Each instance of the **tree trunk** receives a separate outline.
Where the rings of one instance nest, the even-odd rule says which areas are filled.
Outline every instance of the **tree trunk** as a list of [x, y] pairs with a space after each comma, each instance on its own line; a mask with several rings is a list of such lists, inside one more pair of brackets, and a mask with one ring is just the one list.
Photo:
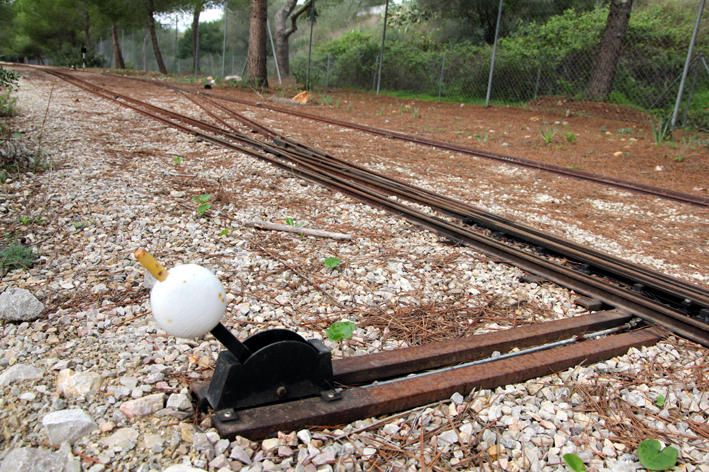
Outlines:
[[607, 23], [600, 42], [599, 50], [589, 84], [587, 94], [590, 99], [597, 100], [603, 100], [607, 99], [611, 91], [622, 47], [623, 40], [627, 31], [633, 0], [611, 0]]
[[256, 86], [261, 87], [268, 87], [266, 60], [266, 42], [267, 38], [266, 29], [267, 7], [267, 0], [251, 0], [251, 10], [249, 36], [247, 80]]
[[121, 69], [125, 69], [125, 64], [118, 36], [118, 29], [116, 23], [112, 23], [112, 39], [113, 61], [114, 67]]
[[287, 20], [295, 8], [298, 0], [286, 0], [285, 4], [276, 12], [275, 19], [275, 35], [276, 59], [278, 62], [282, 74], [289, 75], [289, 37], [290, 35], [287, 30]]
[[160, 49], [156, 29], [154, 15], [155, 9], [153, 0], [148, 0], [148, 14], [147, 19], [149, 32], [151, 37], [154, 54], [160, 73], [167, 75], [167, 70]]
[[89, 4], [88, 0], [84, 1], [84, 36], [85, 48], [89, 48], [92, 43], [91, 40], [91, 30], [90, 25], [91, 27], [90, 19]]
[[195, 6], [193, 13], [192, 30], [192, 45], [193, 65], [192, 69], [194, 75], [200, 72], [200, 38], [199, 34], [200, 32], [199, 21], [201, 13], [203, 7], [203, 3], [199, 1]]

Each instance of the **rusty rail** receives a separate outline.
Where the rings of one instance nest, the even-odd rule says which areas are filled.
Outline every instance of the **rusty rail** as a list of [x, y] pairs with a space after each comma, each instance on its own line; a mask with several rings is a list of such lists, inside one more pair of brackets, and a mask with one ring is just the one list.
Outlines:
[[284, 148], [255, 140], [247, 136], [143, 102], [108, 90], [64, 73], [49, 69], [47, 72], [85, 89], [187, 133], [199, 136], [203, 139], [266, 161], [289, 172], [337, 190], [368, 203], [389, 210], [455, 241], [471, 245], [481, 251], [578, 292], [586, 294], [603, 301], [609, 305], [626, 310], [642, 318], [659, 324], [682, 336], [709, 347], [709, 331], [706, 324], [694, 319], [634, 292], [567, 268], [480, 234], [471, 231], [464, 226], [446, 221], [392, 200], [384, 193], [352, 181], [342, 174], [315, 163], [306, 161]]
[[534, 169], [551, 173], [635, 192], [672, 200], [683, 203], [705, 207], [709, 206], [709, 198], [633, 182], [615, 178], [567, 168], [551, 164], [547, 164], [524, 158], [487, 151], [447, 142], [411, 135], [404, 133], [317, 115], [268, 103], [227, 96], [212, 92], [195, 91], [188, 88], [146, 79], [111, 74], [111, 76], [131, 80], [141, 81], [161, 86], [198, 94], [248, 106], [258, 108], [351, 129], [391, 139], [414, 143], [431, 147]]
[[[333, 402], [326, 402], [317, 397], [249, 409], [229, 414], [228, 419], [218, 413], [213, 417], [213, 423], [223, 436], [233, 437], [238, 435], [259, 439], [273, 434], [278, 431], [289, 431], [310, 426], [332, 426], [346, 424], [356, 420], [405, 410], [446, 399], [456, 392], [469, 392], [475, 388], [493, 388], [551, 374], [579, 364], [598, 362], [624, 353], [630, 348], [654, 344], [664, 336], [657, 328], [647, 328], [524, 355], [483, 364], [458, 367], [451, 370], [426, 374], [385, 383], [345, 389], [341, 393], [341, 399]], [[195, 386], [193, 392], [199, 397], [202, 386]]]

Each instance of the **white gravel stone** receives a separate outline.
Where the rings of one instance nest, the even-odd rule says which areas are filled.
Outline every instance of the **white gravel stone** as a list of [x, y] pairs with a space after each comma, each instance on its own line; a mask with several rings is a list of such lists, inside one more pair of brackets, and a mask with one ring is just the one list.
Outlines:
[[179, 464], [175, 464], [168, 467], [163, 470], [163, 472], [208, 472], [204, 469], [190, 466], [190, 465]]
[[192, 411], [193, 407], [190, 399], [187, 395], [179, 393], [181, 394], [171, 394], [167, 401], [166, 407], [171, 408], [182, 411]]
[[22, 447], [8, 450], [0, 464], [0, 472], [67, 472], [77, 470], [75, 461], [68, 457], [65, 451], [60, 450], [56, 452], [41, 448]]
[[150, 415], [162, 409], [164, 402], [164, 394], [159, 393], [150, 395], [133, 400], [126, 401], [121, 404], [120, 410], [124, 415], [130, 419], [138, 417]]
[[309, 445], [312, 439], [312, 436], [309, 430], [303, 430], [297, 431], [297, 436], [303, 444], [308, 445]]
[[64, 397], [71, 399], [91, 397], [97, 393], [100, 388], [103, 379], [100, 375], [93, 372], [75, 372], [71, 369], [64, 369], [59, 372], [57, 379], [57, 392]]
[[44, 305], [29, 291], [23, 288], [9, 288], [0, 294], [0, 319], [8, 321], [32, 321], [38, 319], [44, 309]]
[[67, 409], [49, 413], [43, 417], [42, 422], [48, 436], [50, 444], [57, 446], [64, 442], [73, 443], [82, 437], [99, 428], [93, 419], [81, 409]]
[[16, 364], [7, 368], [0, 373], [0, 386], [6, 386], [18, 382], [41, 379], [44, 371], [31, 365], [23, 364]]
[[138, 440], [139, 432], [133, 428], [125, 427], [127, 428], [121, 428], [117, 430], [109, 437], [102, 439], [101, 443], [106, 447], [111, 448], [118, 448], [123, 451], [129, 451], [134, 448]]

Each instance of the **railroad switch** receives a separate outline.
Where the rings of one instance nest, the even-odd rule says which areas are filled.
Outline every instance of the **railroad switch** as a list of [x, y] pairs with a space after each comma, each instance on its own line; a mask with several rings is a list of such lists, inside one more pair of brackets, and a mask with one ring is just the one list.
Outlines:
[[[229, 333], [232, 339], [224, 339], [224, 333], [219, 333], [217, 337], [227, 349], [219, 354], [213, 376], [208, 386], [204, 384], [193, 386], [192, 390], [204, 412], [209, 406], [217, 412], [215, 418], [219, 421], [232, 421], [238, 418], [236, 411], [241, 409], [288, 401], [307, 397], [320, 396], [325, 399], [332, 393], [333, 378], [331, 356], [329, 349], [318, 339], [306, 340], [296, 333], [285, 329], [273, 329], [258, 333], [246, 339], [242, 344]], [[242, 349], [234, 349], [234, 343], [240, 345]]]
[[237, 410], [319, 396], [324, 402], [336, 401], [340, 396], [333, 388], [333, 371], [330, 350], [319, 340], [306, 340], [296, 333], [285, 329], [271, 329], [256, 334], [241, 342], [220, 322], [226, 312], [226, 295], [223, 287], [215, 275], [209, 269], [193, 264], [178, 265], [168, 270], [143, 249], [135, 251], [135, 257], [156, 279], [150, 298], [152, 311], [156, 324], [172, 335], [184, 338], [195, 338], [211, 332], [226, 349], [219, 354], [213, 376], [209, 384], [194, 384], [191, 388], [200, 408], [205, 412], [211, 407], [216, 411], [215, 423], [238, 420]]

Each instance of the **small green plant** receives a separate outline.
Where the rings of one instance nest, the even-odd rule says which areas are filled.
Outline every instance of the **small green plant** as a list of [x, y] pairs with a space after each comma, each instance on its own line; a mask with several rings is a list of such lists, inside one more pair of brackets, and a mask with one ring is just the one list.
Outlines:
[[488, 142], [489, 136], [488, 132], [486, 132], [482, 135], [478, 134], [475, 134], [474, 138], [480, 143], [482, 143], [484, 144]]
[[16, 98], [12, 96], [10, 90], [4, 93], [0, 93], [0, 117], [8, 117], [16, 115]]
[[42, 225], [45, 223], [44, 219], [41, 217], [37, 217], [25, 215], [21, 215], [18, 219], [18, 222], [22, 225], [29, 225], [33, 224]]
[[220, 236], [224, 237], [229, 235], [231, 231], [230, 230], [229, 228], [224, 228], [219, 232], [219, 236]]
[[89, 226], [89, 222], [82, 220], [77, 220], [79, 221], [74, 221], [71, 223], [74, 229], [78, 231], [82, 230], [87, 227]]
[[328, 95], [321, 95], [318, 100], [321, 105], [332, 106], [334, 101], [332, 96]]
[[557, 131], [555, 128], [551, 127], [543, 127], [545, 128], [541, 128], [540, 133], [545, 143], [545, 144], [549, 145], [552, 144], [553, 140], [556, 135]]
[[339, 258], [335, 257], [328, 257], [323, 260], [323, 265], [327, 268], [333, 270], [340, 265], [342, 261]]
[[296, 228], [302, 227], [303, 225], [302, 223], [298, 223], [295, 219], [291, 217], [288, 217], [284, 219], [285, 223], [285, 224], [291, 227]]
[[7, 171], [3, 169], [0, 169], [0, 184], [4, 184], [7, 180], [9, 177], [9, 175]]
[[573, 144], [575, 143], [577, 139], [577, 135], [575, 133], [571, 132], [567, 132], [565, 135], [566, 141], [571, 144]]
[[673, 158], [673, 160], [676, 162], [680, 162], [678, 163], [684, 162], [685, 158], [685, 157], [681, 155], [678, 155]]
[[658, 145], [664, 142], [672, 139], [671, 120], [666, 117], [662, 117], [653, 125], [652, 132], [654, 141], [656, 145]]
[[0, 88], [6, 88], [10, 90], [17, 88], [19, 81], [20, 77], [18, 73], [14, 71], [6, 69], [0, 66]]
[[356, 328], [356, 324], [350, 321], [339, 321], [332, 324], [325, 332], [329, 340], [334, 341], [339, 341], [348, 339], [352, 338], [352, 336]]
[[578, 455], [571, 453], [563, 455], [563, 459], [567, 466], [574, 472], [586, 472], [586, 467], [584, 463]]
[[639, 445], [637, 451], [637, 455], [641, 464], [647, 469], [653, 471], [662, 471], [671, 469], [677, 464], [678, 450], [672, 446], [668, 446], [662, 449], [659, 441], [655, 439], [645, 439]]
[[182, 156], [178, 155], [175, 155], [173, 161], [174, 165], [179, 166], [183, 164], [184, 164], [184, 159]]
[[420, 113], [420, 109], [417, 107], [413, 107], [411, 112], [412, 116], [416, 119], [418, 119], [421, 117]]
[[655, 405], [659, 408], [663, 408], [665, 404], [666, 400], [664, 395], [660, 394], [656, 397], [655, 401]]
[[193, 201], [198, 205], [196, 211], [199, 217], [205, 216], [212, 206], [209, 202], [211, 199], [211, 194], [202, 194], [193, 197]]
[[617, 133], [623, 135], [627, 135], [632, 134], [632, 128], [619, 128], [618, 130], [617, 128]]
[[37, 258], [31, 248], [18, 243], [11, 243], [1, 250], [0, 251], [0, 273], [4, 274], [12, 270], [22, 268], [29, 268], [33, 265]]

